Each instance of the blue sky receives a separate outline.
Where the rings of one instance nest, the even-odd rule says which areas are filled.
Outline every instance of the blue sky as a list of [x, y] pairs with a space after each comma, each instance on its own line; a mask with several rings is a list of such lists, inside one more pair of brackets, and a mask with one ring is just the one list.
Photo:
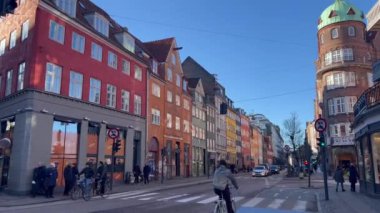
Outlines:
[[[282, 127], [284, 120], [290, 117], [291, 112], [297, 112], [303, 128], [306, 122], [314, 119], [313, 101], [315, 97], [315, 68], [314, 63], [317, 58], [317, 20], [325, 8], [332, 4], [336, 0], [273, 0], [269, 1], [253, 0], [158, 0], [93, 0], [93, 2], [105, 10], [115, 20], [120, 24], [127, 27], [131, 33], [143, 41], [157, 40], [169, 37], [175, 37], [178, 45], [183, 47], [180, 53], [182, 62], [188, 55], [193, 58], [211, 73], [217, 74], [219, 82], [226, 88], [227, 94], [235, 103], [235, 107], [241, 107], [248, 113], [262, 113], [274, 123]], [[366, 13], [375, 4], [377, 0], [345, 0], [355, 5]]]

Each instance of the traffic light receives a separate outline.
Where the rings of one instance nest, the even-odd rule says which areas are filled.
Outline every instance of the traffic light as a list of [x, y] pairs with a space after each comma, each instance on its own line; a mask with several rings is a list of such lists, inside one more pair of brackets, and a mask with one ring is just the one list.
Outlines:
[[114, 153], [118, 152], [121, 148], [121, 140], [116, 140], [113, 144], [113, 151]]
[[12, 14], [13, 14], [15, 9], [17, 8], [18, 4], [17, 5], [17, 0], [0, 0], [0, 16], [4, 16], [9, 13]]
[[322, 135], [319, 139], [318, 137], [317, 140], [320, 141], [316, 144], [320, 147], [325, 147], [326, 145], [326, 144], [325, 140], [323, 136]]

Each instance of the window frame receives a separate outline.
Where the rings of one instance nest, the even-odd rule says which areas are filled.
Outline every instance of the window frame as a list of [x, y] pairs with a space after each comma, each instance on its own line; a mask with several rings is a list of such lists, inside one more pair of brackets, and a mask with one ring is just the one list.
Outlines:
[[6, 74], [6, 79], [5, 92], [5, 96], [7, 96], [11, 94], [12, 94], [13, 80], [13, 70], [11, 69], [7, 71]]
[[152, 94], [156, 97], [160, 98], [161, 91], [161, 87], [157, 84], [153, 82], [152, 85]]
[[85, 37], [76, 32], [73, 31], [72, 34], [72, 44], [71, 46], [72, 50], [73, 50], [82, 54], [84, 54], [85, 50]]
[[356, 37], [356, 28], [353, 26], [349, 26], [347, 30], [348, 30], [348, 36], [351, 37]]
[[173, 72], [171, 68], [167, 68], [167, 80], [171, 82], [173, 81]]
[[130, 61], [125, 59], [122, 59], [122, 73], [127, 74], [125, 75], [130, 75], [130, 74], [131, 68], [130, 70], [131, 65]]
[[[61, 66], [48, 62], [46, 64], [45, 83], [45, 91], [50, 92], [57, 94], [60, 94], [61, 92], [62, 76], [62, 72], [63, 68]], [[48, 86], [47, 77], [50, 76], [52, 80]], [[53, 68], [51, 69], [53, 70], [49, 70], [49, 67]]]
[[70, 71], [69, 91], [69, 97], [75, 98], [78, 99], [82, 99], [83, 93], [83, 74], [75, 71]]
[[21, 42], [27, 39], [28, 38], [29, 28], [29, 19], [27, 20], [25, 22], [24, 21], [22, 25], [21, 38]]
[[4, 37], [1, 41], [0, 39], [0, 56], [4, 55], [5, 54], [6, 44], [6, 40]]
[[25, 70], [26, 66], [25, 61], [21, 63], [20, 62], [18, 71], [17, 84], [17, 91], [25, 89], [24, 88], [24, 84], [25, 74]]
[[142, 69], [140, 66], [136, 65], [134, 67], [134, 78], [139, 81], [142, 81], [143, 78]]
[[121, 110], [128, 112], [130, 111], [130, 92], [126, 90], [123, 89], [121, 92], [121, 99], [122, 101]]
[[339, 38], [339, 32], [338, 28], [335, 28], [331, 29], [331, 37], [332, 39], [336, 39]]
[[134, 114], [137, 115], [142, 115], [142, 97], [136, 94], [134, 96]]
[[107, 100], [106, 105], [107, 107], [116, 108], [116, 96], [117, 90], [116, 86], [115, 86], [111, 84], [107, 84]]
[[17, 37], [17, 30], [13, 30], [10, 35], [9, 46], [9, 48], [10, 50], [14, 48], [15, 47], [17, 42], [16, 43]]
[[[101, 81], [99, 79], [93, 78], [91, 76], [90, 81], [90, 85], [89, 98], [89, 102], [93, 103], [100, 104], [101, 94]], [[99, 94], [98, 98], [97, 99], [96, 95]]]
[[117, 56], [114, 52], [110, 51], [108, 51], [108, 63], [107, 61], [108, 66], [114, 69], [117, 69], [117, 65], [118, 61]]
[[102, 62], [102, 54], [103, 50], [102, 46], [94, 42], [92, 42], [91, 45], [91, 58], [98, 61]]
[[65, 27], [62, 25], [58, 23], [53, 20], [50, 20], [49, 29], [49, 39], [53, 40], [54, 41], [63, 45], [65, 40]]

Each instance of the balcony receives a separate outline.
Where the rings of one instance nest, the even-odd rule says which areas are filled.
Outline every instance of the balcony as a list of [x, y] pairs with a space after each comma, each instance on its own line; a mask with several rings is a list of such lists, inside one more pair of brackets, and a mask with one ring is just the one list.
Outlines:
[[332, 146], [349, 146], [354, 145], [354, 136], [352, 135], [348, 136], [340, 137], [333, 137], [331, 138], [333, 143]]
[[356, 58], [353, 60], [343, 60], [338, 62], [334, 62], [327, 64], [326, 64], [324, 60], [317, 60], [315, 63], [317, 70], [317, 75], [322, 74], [329, 70], [340, 69], [343, 67], [356, 66], [365, 66], [369, 68], [372, 68], [372, 60], [368, 59], [365, 56], [362, 60], [362, 58]]
[[379, 104], [380, 102], [380, 83], [377, 83], [372, 87], [363, 92], [363, 93], [357, 101], [357, 102], [354, 106], [354, 113], [355, 117], [362, 113], [362, 112], [367, 110]]

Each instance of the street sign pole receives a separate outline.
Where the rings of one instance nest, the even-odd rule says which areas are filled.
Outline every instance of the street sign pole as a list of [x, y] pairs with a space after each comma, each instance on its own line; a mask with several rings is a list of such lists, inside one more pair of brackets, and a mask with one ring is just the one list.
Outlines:
[[113, 128], [108, 130], [108, 136], [112, 139], [113, 139], [112, 149], [111, 156], [111, 173], [110, 184], [110, 188], [112, 191], [113, 182], [113, 178], [115, 163], [115, 154], [116, 142], [119, 137], [119, 130], [115, 128]]
[[[324, 183], [325, 195], [325, 200], [329, 200], [328, 186], [327, 179], [327, 169], [326, 150], [326, 146], [321, 147], [322, 149], [323, 168]], [[320, 138], [323, 137], [323, 132], [319, 132], [319, 136]]]

